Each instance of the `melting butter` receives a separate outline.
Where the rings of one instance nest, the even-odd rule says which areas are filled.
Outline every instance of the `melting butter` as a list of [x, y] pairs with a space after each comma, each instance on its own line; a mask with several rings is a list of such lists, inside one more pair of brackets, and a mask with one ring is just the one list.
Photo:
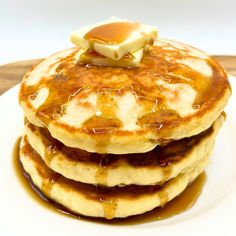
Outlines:
[[117, 18], [112, 18], [112, 19], [79, 29], [72, 32], [70, 37], [72, 42], [77, 46], [85, 50], [91, 49], [104, 56], [113, 60], [119, 60], [123, 58], [127, 53], [132, 53], [137, 51], [143, 48], [148, 44], [152, 44], [157, 36], [157, 27], [150, 26], [135, 22], [126, 20], [122, 20]]
[[90, 64], [104, 66], [123, 67], [138, 67], [143, 56], [144, 50], [143, 48], [133, 53], [128, 53], [123, 56], [124, 57], [119, 60], [114, 60], [103, 56], [99, 54], [94, 51], [87, 49], [89, 50], [85, 50], [81, 49], [77, 56], [77, 60], [79, 63], [86, 64]]

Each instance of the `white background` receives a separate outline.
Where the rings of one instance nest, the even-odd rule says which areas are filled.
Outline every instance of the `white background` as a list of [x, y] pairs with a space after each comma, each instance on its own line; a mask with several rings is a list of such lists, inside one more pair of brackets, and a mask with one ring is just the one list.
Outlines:
[[[0, 64], [17, 60], [43, 57], [58, 50], [71, 46], [68, 36], [71, 31], [78, 27], [105, 19], [111, 16], [129, 18], [158, 26], [160, 30], [160, 36], [174, 39], [186, 42], [204, 50], [211, 54], [236, 54], [236, 0], [166, 0], [160, 1], [140, 0], [89, 0], [85, 1], [73, 0], [59, 0], [55, 1], [37, 0], [0, 0]], [[129, 227], [111, 227], [107, 225], [98, 225], [87, 222], [78, 221], [55, 214], [50, 214], [42, 207], [34, 202], [20, 186], [17, 179], [12, 171], [12, 164], [9, 158], [12, 154], [12, 144], [21, 131], [23, 122], [23, 116], [20, 120], [20, 109], [17, 105], [17, 96], [18, 86], [0, 98], [0, 107], [3, 112], [0, 118], [0, 123], [5, 125], [1, 126], [0, 139], [0, 157], [0, 187], [1, 191], [0, 198], [0, 208], [3, 214], [0, 220], [0, 235], [59, 235], [113, 235], [182, 235], [219, 235], [236, 236], [235, 224], [236, 214], [236, 180], [235, 169], [236, 163], [234, 146], [236, 137], [235, 108], [236, 98], [234, 94], [228, 107], [228, 118], [218, 139], [212, 162], [208, 170], [208, 180], [205, 187], [205, 192], [200, 196], [202, 200], [189, 211], [167, 221], [161, 221], [148, 224]], [[235, 87], [235, 81], [232, 77], [233, 90]]]
[[69, 33], [76, 28], [115, 16], [122, 18], [128, 18], [157, 26], [160, 31], [160, 36], [185, 42], [201, 49], [211, 54], [236, 54], [236, 0], [146, 0], [81, 0], [0, 0], [0, 64], [18, 60], [44, 57], [54, 52], [71, 46], [69, 39]]

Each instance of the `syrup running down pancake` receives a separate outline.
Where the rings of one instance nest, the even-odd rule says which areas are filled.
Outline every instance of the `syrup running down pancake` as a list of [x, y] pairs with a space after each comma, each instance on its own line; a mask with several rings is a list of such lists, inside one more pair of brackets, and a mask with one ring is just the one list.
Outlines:
[[57, 53], [42, 61], [26, 74], [22, 83], [19, 95], [20, 104], [23, 108], [27, 119], [34, 125], [47, 128], [53, 137], [70, 147], [79, 148], [89, 152], [121, 154], [147, 152], [164, 143], [196, 135], [209, 128], [216, 119], [222, 112], [227, 102], [231, 92], [226, 73], [221, 66], [203, 52], [184, 44], [162, 39], [158, 39], [148, 50], [142, 60], [139, 68], [119, 68], [90, 65], [81, 65], [77, 63], [76, 56], [79, 52], [80, 48], [73, 48]]
[[57, 140], [51, 137], [49, 132], [44, 128], [38, 127], [26, 122], [24, 134], [28, 137], [28, 142], [41, 157], [49, 168], [69, 179], [89, 184], [109, 186], [109, 187], [118, 185], [121, 186], [133, 184], [138, 185], [150, 185], [161, 184], [171, 179], [184, 172], [200, 160], [204, 156], [212, 151], [215, 140], [215, 138], [224, 120], [223, 114], [214, 123], [212, 127], [198, 135], [180, 140], [172, 142], [164, 146], [159, 146], [147, 153], [129, 154], [124, 155], [100, 154], [90, 153], [80, 149], [67, 147]]
[[103, 217], [107, 219], [128, 217], [128, 216], [141, 214], [163, 205], [177, 196], [193, 181], [202, 173], [208, 162], [209, 153], [205, 156], [197, 163], [175, 178], [166, 182], [162, 185], [140, 186], [134, 185], [130, 185], [123, 187], [101, 187], [93, 185], [81, 183], [77, 181], [70, 180], [53, 171], [47, 167], [40, 157], [30, 145], [28, 142], [26, 137], [23, 137], [21, 144], [20, 155], [20, 160], [24, 169], [28, 174], [33, 182], [45, 196], [62, 205], [74, 213], [95, 217]]
[[141, 214], [163, 206], [181, 194], [205, 169], [214, 146], [216, 137], [225, 119], [224, 109], [231, 94], [231, 88], [225, 71], [216, 61], [203, 52], [185, 44], [165, 39], [156, 39], [157, 28], [126, 20], [112, 19], [112, 20], [76, 30], [71, 35], [72, 41], [77, 47], [58, 52], [41, 61], [24, 76], [19, 93], [19, 102], [25, 113], [25, 127], [22, 135], [18, 159], [23, 172], [37, 193], [75, 215], [79, 214], [91, 217], [99, 217], [107, 219], [124, 218]]

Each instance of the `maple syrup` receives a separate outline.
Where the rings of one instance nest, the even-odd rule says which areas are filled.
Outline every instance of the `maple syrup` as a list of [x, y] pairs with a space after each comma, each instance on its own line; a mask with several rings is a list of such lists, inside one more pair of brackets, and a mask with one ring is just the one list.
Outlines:
[[[79, 105], [86, 108], [90, 104], [81, 102], [92, 93], [99, 97], [97, 105], [102, 108], [100, 114], [82, 124], [82, 131], [94, 137], [100, 137], [106, 133], [122, 133], [120, 127], [122, 123], [116, 115], [116, 107], [111, 98], [123, 96], [127, 91], [135, 95], [138, 105], [143, 108], [142, 116], [141, 114], [136, 123], [146, 130], [155, 130], [160, 134], [166, 128], [176, 126], [188, 120], [188, 117], [180, 117], [178, 112], [168, 107], [165, 96], [161, 87], [157, 85], [158, 80], [164, 80], [170, 84], [182, 83], [190, 85], [196, 92], [196, 98], [192, 107], [199, 111], [198, 115], [201, 115], [214, 104], [224, 96], [226, 90], [229, 86], [226, 74], [219, 65], [209, 58], [204, 60], [212, 68], [212, 76], [209, 78], [187, 66], [180, 62], [176, 63], [176, 61], [180, 61], [189, 57], [188, 51], [172, 49], [172, 50], [152, 45], [146, 53], [139, 68], [132, 69], [112, 67], [92, 66], [88, 67], [84, 65], [74, 63], [75, 56], [79, 49], [75, 49], [73, 53], [67, 57], [58, 60], [58, 72], [53, 75], [42, 77], [40, 81], [32, 86], [28, 86], [27, 83], [22, 83], [20, 90], [19, 97], [20, 103], [24, 102], [30, 104], [30, 100], [34, 99], [39, 88], [46, 87], [50, 92], [44, 104], [39, 107], [36, 112], [36, 116], [47, 126], [53, 120], [57, 120], [63, 115], [65, 111], [64, 107], [72, 97], [77, 100]], [[49, 66], [48, 70], [50, 71], [50, 67], [56, 65], [54, 64]], [[167, 42], [166, 47], [171, 47]], [[106, 92], [105, 96], [100, 94]], [[107, 108], [109, 106], [109, 113]]]
[[129, 37], [132, 32], [136, 31], [140, 28], [140, 24], [139, 23], [129, 22], [113, 22], [115, 23], [110, 23], [98, 26], [94, 28], [85, 34], [84, 38], [93, 41], [97, 41], [102, 42], [108, 44], [116, 44], [120, 43], [124, 41]]
[[[106, 57], [100, 54], [95, 51], [91, 50], [88, 50], [86, 51], [80, 55], [80, 60], [83, 64], [84, 61], [86, 61], [86, 63], [90, 63], [92, 67], [93, 62], [93, 59], [100, 58], [106, 58]], [[120, 60], [117, 61], [124, 61], [128, 62], [132, 60], [133, 58], [134, 60], [134, 56], [130, 53], [126, 53]]]
[[[123, 219], [115, 219], [109, 220], [98, 218], [87, 217], [77, 214], [73, 212], [61, 205], [53, 201], [44, 195], [33, 183], [31, 179], [28, 174], [24, 171], [19, 159], [19, 151], [20, 137], [16, 142], [13, 153], [13, 165], [18, 179], [29, 195], [33, 198], [40, 204], [52, 211], [63, 214], [67, 216], [78, 218], [82, 220], [87, 220], [102, 223], [120, 225], [125, 225], [140, 224], [168, 218], [174, 216], [183, 212], [191, 208], [198, 198], [201, 192], [203, 187], [206, 180], [206, 176], [204, 172], [192, 183], [177, 197], [172, 200], [162, 207], [159, 207], [149, 212], [145, 213], [141, 215], [133, 216]], [[105, 216], [107, 219], [111, 219], [115, 214], [117, 204], [115, 199], [111, 197], [107, 198], [102, 196], [99, 200], [103, 205]], [[164, 203], [166, 197], [165, 193], [164, 191], [161, 197]], [[60, 174], [56, 178], [60, 179]], [[48, 186], [52, 186], [50, 182]]]
[[[53, 158], [60, 153], [61, 153], [70, 159], [78, 161], [78, 162], [93, 163], [97, 164], [102, 170], [98, 171], [98, 176], [101, 176], [101, 173], [106, 176], [106, 170], [115, 166], [116, 166], [118, 161], [122, 160], [131, 166], [138, 167], [143, 167], [150, 168], [160, 166], [167, 180], [172, 170], [171, 166], [176, 163], [181, 162], [187, 153], [203, 139], [211, 135], [214, 129], [211, 127], [201, 133], [191, 137], [184, 138], [180, 140], [166, 140], [166, 144], [162, 146], [158, 146], [152, 150], [148, 152], [144, 153], [122, 154], [115, 155], [113, 154], [107, 154], [91, 153], [84, 150], [78, 148], [74, 148], [66, 146], [58, 140], [53, 138], [50, 133], [46, 128], [38, 127], [33, 125], [26, 120], [26, 124], [27, 128], [40, 137], [40, 139], [44, 140], [44, 144], [46, 147], [45, 158], [46, 164], [50, 163]], [[105, 134], [100, 137], [98, 135], [95, 139], [97, 148], [97, 152], [102, 152], [106, 147], [109, 143], [109, 139], [110, 137]], [[101, 130], [97, 130], [97, 132], [104, 132], [102, 129]]]

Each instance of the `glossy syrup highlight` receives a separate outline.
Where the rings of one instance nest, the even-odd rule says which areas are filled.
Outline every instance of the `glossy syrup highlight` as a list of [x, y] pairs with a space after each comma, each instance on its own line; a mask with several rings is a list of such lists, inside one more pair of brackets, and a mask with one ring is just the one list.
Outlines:
[[[160, 81], [170, 84], [176, 84], [180, 83], [187, 84], [193, 88], [196, 92], [196, 98], [193, 104], [193, 108], [201, 115], [218, 100], [222, 97], [225, 91], [229, 86], [226, 75], [220, 66], [210, 58], [203, 59], [210, 67], [213, 75], [209, 78], [198, 72], [180, 62], [190, 57], [187, 50], [177, 50], [169, 43], [164, 43], [163, 47], [151, 45], [142, 60], [140, 67], [134, 69], [94, 66], [85, 66], [74, 62], [79, 49], [75, 49], [70, 55], [64, 58], [59, 58], [57, 62], [48, 67], [49, 72], [55, 65], [57, 68], [53, 74], [47, 75], [42, 75], [41, 80], [32, 86], [28, 86], [26, 80], [22, 84], [19, 95], [20, 99], [20, 103], [25, 103], [30, 106], [32, 101], [37, 95], [39, 88], [46, 87], [50, 92], [46, 100], [36, 111], [36, 117], [47, 126], [53, 120], [57, 120], [66, 113], [66, 109], [69, 102], [73, 99], [77, 101], [79, 106], [88, 109], [91, 104], [82, 101], [92, 94], [98, 98], [96, 106], [102, 109], [88, 120], [84, 121], [79, 131], [87, 133], [93, 137], [98, 137], [97, 142], [99, 147], [103, 145], [99, 141], [101, 135], [112, 133], [121, 132], [123, 124], [117, 115], [117, 106], [112, 99], [121, 97], [128, 92], [133, 94], [139, 107], [142, 107], [143, 111], [137, 120], [137, 124], [144, 130], [155, 130], [159, 133], [166, 128], [177, 125], [188, 120], [190, 117], [181, 117], [176, 110], [171, 109], [168, 105], [168, 100], [163, 92], [166, 88], [156, 84]], [[167, 88], [166, 92], [170, 92]]]
[[87, 33], [85, 34], [84, 38], [90, 40], [95, 41], [99, 41], [108, 44], [116, 44], [120, 43], [124, 41], [129, 37], [131, 33], [139, 29], [140, 28], [140, 24], [139, 23], [129, 22], [113, 22], [115, 23], [110, 23], [98, 26], [92, 29]]
[[[116, 219], [108, 220], [100, 218], [95, 218], [83, 216], [73, 212], [61, 205], [53, 201], [44, 195], [33, 183], [31, 179], [27, 173], [25, 173], [19, 159], [19, 149], [20, 139], [18, 139], [15, 145], [13, 153], [13, 164], [15, 171], [17, 177], [22, 186], [31, 197], [37, 202], [44, 207], [52, 211], [68, 216], [82, 220], [107, 224], [122, 225], [129, 225], [146, 223], [164, 219], [177, 215], [191, 208], [197, 200], [201, 192], [203, 187], [206, 180], [206, 176], [204, 172], [192, 183], [177, 197], [171, 201], [167, 203], [164, 207], [159, 207], [149, 212], [140, 215], [134, 216], [129, 217], [124, 219]], [[110, 200], [104, 199], [100, 199], [103, 205], [105, 214], [108, 219], [112, 218], [116, 209], [116, 200], [111, 198]], [[165, 197], [163, 194], [163, 198]]]

